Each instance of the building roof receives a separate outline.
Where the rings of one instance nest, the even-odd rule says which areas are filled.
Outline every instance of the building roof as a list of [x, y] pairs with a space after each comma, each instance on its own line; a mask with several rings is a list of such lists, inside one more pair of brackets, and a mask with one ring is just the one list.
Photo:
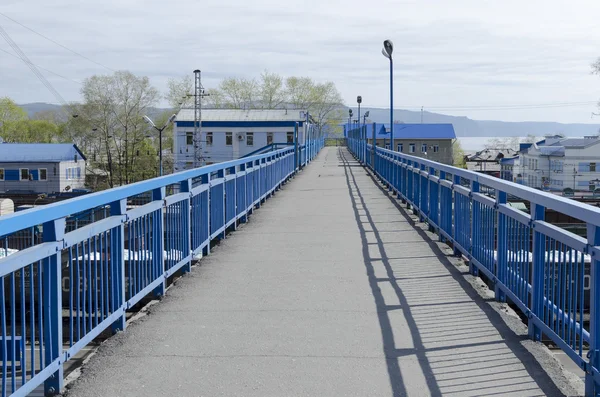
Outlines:
[[566, 138], [568, 139], [563, 139], [556, 142], [548, 146], [553, 146], [574, 147], [586, 147], [600, 142], [600, 140], [596, 138]]
[[[299, 122], [306, 121], [306, 111], [299, 110], [271, 109], [264, 110], [260, 109], [245, 110], [235, 109], [203, 109], [201, 115], [201, 121], [223, 121], [246, 122], [275, 121], [297, 121]], [[177, 115], [176, 122], [194, 121], [194, 109], [181, 109]]]
[[76, 145], [70, 143], [68, 144], [29, 143], [0, 143], [0, 163], [13, 162], [49, 162], [72, 161], [76, 155], [85, 161], [86, 158]]
[[[452, 124], [422, 124], [394, 123], [394, 139], [455, 139], [456, 135]], [[376, 135], [376, 139], [390, 139], [389, 124], [375, 124]], [[373, 124], [366, 124], [367, 138], [372, 138], [373, 128]]]
[[565, 147], [563, 146], [557, 146], [551, 145], [553, 146], [539, 146], [538, 148], [539, 150], [541, 155], [546, 156], [559, 156], [561, 157], [565, 155]]

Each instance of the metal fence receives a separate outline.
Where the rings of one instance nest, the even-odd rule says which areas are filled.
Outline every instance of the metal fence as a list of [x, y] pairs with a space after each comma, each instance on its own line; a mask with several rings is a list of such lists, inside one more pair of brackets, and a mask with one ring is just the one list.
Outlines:
[[63, 386], [63, 365], [102, 332], [126, 330], [126, 312], [148, 295], [164, 295], [168, 277], [178, 271], [189, 272], [194, 259], [209, 253], [211, 241], [224, 237], [227, 230], [242, 222], [300, 168], [312, 160], [323, 146], [323, 138], [315, 138], [298, 148], [288, 147], [280, 150], [182, 172], [112, 189], [2, 217], [0, 221], [0, 330], [0, 346], [2, 395], [24, 396], [43, 384], [46, 394], [58, 393]]
[[[467, 257], [473, 274], [483, 273], [495, 286], [496, 299], [503, 301], [508, 299], [519, 308], [527, 319], [530, 338], [540, 341], [543, 335], [550, 339], [566, 353], [586, 374], [586, 395], [595, 396], [600, 393], [600, 331], [600, 275], [599, 271], [600, 249], [600, 210], [592, 206], [485, 175], [368, 145], [356, 134], [349, 139], [348, 147], [355, 157], [374, 172], [389, 189], [407, 204], [444, 241], [451, 243], [456, 253]], [[545, 209], [551, 209], [582, 221], [587, 225], [587, 237], [579, 236], [544, 220]], [[514, 209], [507, 204], [507, 194], [530, 203], [530, 214]]]

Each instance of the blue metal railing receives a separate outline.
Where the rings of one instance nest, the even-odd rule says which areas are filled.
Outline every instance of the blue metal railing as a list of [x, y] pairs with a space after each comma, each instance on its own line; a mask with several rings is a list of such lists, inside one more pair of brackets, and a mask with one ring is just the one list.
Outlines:
[[316, 156], [325, 143], [322, 137], [307, 140], [306, 144], [299, 147], [298, 157], [292, 147], [161, 177], [5, 216], [0, 219], [0, 318], [1, 396], [24, 396], [43, 384], [47, 394], [58, 393], [63, 385], [63, 365], [95, 338], [107, 330], [118, 331], [126, 328], [126, 312], [148, 295], [160, 296], [165, 293], [167, 278], [179, 270], [189, 272], [193, 258], [210, 253], [211, 240], [223, 238], [228, 228], [234, 228], [296, 172]]
[[[544, 334], [563, 350], [586, 374], [586, 395], [595, 396], [600, 394], [600, 309], [600, 275], [599, 271], [600, 247], [600, 210], [592, 206], [492, 177], [365, 144], [356, 133], [348, 139], [348, 148], [359, 161], [374, 171], [389, 190], [396, 194], [444, 241], [451, 243], [456, 253], [467, 257], [473, 274], [482, 273], [495, 284], [496, 298], [501, 301], [509, 299], [522, 311], [528, 320], [529, 336], [539, 342]], [[587, 236], [584, 238], [544, 221], [545, 209], [551, 209], [579, 220], [587, 225]], [[512, 208], [507, 202], [508, 194], [531, 204], [530, 214]]]

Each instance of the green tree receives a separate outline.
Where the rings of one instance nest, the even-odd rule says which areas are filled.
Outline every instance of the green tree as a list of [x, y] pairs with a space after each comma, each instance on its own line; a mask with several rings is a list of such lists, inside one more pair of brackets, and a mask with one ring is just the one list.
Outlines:
[[143, 117], [158, 101], [159, 93], [150, 83], [148, 78], [136, 76], [127, 71], [119, 71], [111, 75], [93, 76], [85, 80], [81, 91], [85, 102], [79, 106], [79, 121], [87, 131], [83, 135], [95, 141], [92, 145], [99, 148], [98, 161], [103, 164], [107, 174], [109, 186], [120, 185], [131, 183], [137, 174], [136, 167], [139, 167], [137, 154], [148, 133], [148, 126], [143, 122]]
[[20, 142], [21, 126], [20, 124], [28, 119], [28, 114], [11, 99], [7, 97], [0, 98], [0, 137], [8, 142]]
[[453, 156], [453, 164], [455, 167], [462, 168], [466, 169], [467, 168], [465, 160], [465, 155], [464, 150], [463, 150], [459, 140], [455, 139], [452, 144]]

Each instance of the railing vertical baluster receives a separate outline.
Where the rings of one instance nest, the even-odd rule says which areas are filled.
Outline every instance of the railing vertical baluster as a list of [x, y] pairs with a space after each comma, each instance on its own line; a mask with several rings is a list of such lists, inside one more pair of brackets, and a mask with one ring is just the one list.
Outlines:
[[[599, 258], [592, 256], [590, 267], [590, 324], [589, 332], [590, 336], [589, 345], [590, 350], [588, 368], [586, 368], [585, 383], [585, 396], [598, 396], [600, 393], [600, 385], [594, 379], [592, 368], [596, 370], [600, 369], [600, 311], [598, 305], [600, 305], [600, 262]], [[588, 223], [587, 226], [587, 241], [589, 247], [600, 246], [600, 226]]]
[[[546, 252], [546, 237], [535, 230], [535, 220], [544, 220], [545, 208], [542, 206], [531, 202], [531, 211], [533, 235], [533, 258], [531, 292], [532, 299], [531, 306], [531, 310], [533, 314], [542, 319], [542, 313], [544, 294], [544, 268]], [[530, 338], [537, 341], [541, 341], [541, 329], [534, 324], [531, 314], [528, 323], [528, 332]], [[554, 289], [554, 282], [549, 283]]]
[[[61, 249], [54, 254], [43, 261], [43, 269], [40, 275], [43, 279], [44, 311], [43, 315], [44, 329], [43, 337], [44, 341], [43, 345], [45, 364], [47, 367], [62, 355], [63, 330], [62, 317], [61, 258]], [[64, 240], [66, 222], [66, 218], [61, 218], [56, 220], [48, 222], [43, 225], [43, 238], [44, 242], [52, 242]], [[61, 364], [56, 372], [53, 373], [44, 383], [45, 395], [53, 395], [60, 392], [64, 383], [63, 378], [63, 365]], [[16, 353], [13, 345], [13, 355]], [[11, 378], [15, 378], [14, 372]], [[14, 336], [14, 327], [12, 331]]]
[[502, 302], [506, 300], [504, 292], [499, 287], [499, 282], [505, 284], [506, 284], [506, 273], [508, 264], [508, 260], [507, 256], [508, 252], [508, 244], [507, 223], [506, 216], [500, 212], [499, 207], [507, 202], [507, 194], [499, 190], [496, 190], [496, 206], [495, 206], [497, 218], [497, 225], [496, 260], [495, 275], [498, 281], [495, 284], [495, 300]]

